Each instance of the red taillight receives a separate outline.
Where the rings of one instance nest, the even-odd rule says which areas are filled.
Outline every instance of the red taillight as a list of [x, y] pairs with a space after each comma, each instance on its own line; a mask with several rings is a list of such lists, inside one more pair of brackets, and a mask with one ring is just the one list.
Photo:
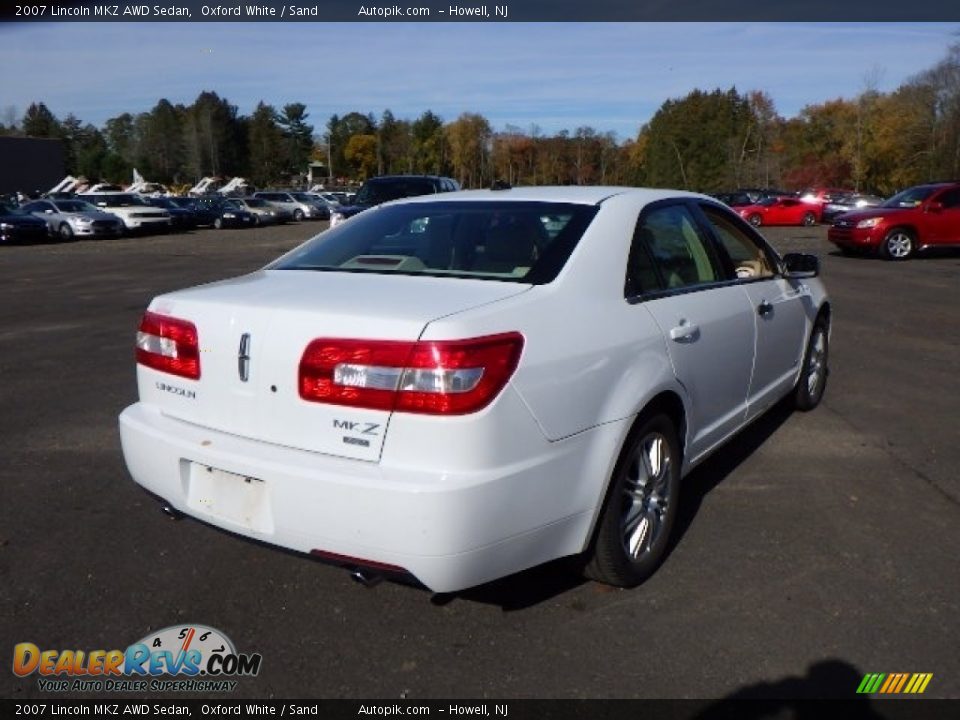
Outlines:
[[306, 349], [299, 365], [299, 390], [301, 398], [309, 401], [381, 410], [433, 414], [465, 414], [482, 409], [499, 394], [517, 367], [524, 340], [518, 332], [463, 340], [410, 342], [328, 339], [313, 340]]
[[195, 325], [191, 322], [147, 311], [144, 315], [138, 329], [136, 344], [136, 358], [138, 363], [154, 369], [195, 380], [200, 378], [200, 364], [198, 335]]

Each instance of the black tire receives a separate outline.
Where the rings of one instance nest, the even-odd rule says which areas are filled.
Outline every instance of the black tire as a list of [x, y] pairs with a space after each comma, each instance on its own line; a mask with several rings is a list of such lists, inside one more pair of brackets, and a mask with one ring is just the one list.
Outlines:
[[750, 215], [747, 219], [750, 224], [755, 227], [760, 227], [762, 224], [762, 215], [754, 213]]
[[913, 232], [905, 228], [892, 228], [884, 238], [881, 245], [880, 250], [881, 255], [886, 259], [894, 261], [902, 261], [910, 258], [915, 254], [916, 244], [916, 240]]
[[802, 369], [793, 393], [794, 405], [798, 410], [807, 411], [814, 409], [820, 402], [824, 393], [829, 373], [828, 361], [829, 357], [829, 328], [826, 320], [821, 316], [814, 324], [807, 345], [803, 360]]
[[213, 227], [218, 230], [223, 229], [223, 220], [219, 217], [214, 220]]
[[61, 240], [65, 241], [69, 241], [73, 239], [74, 235], [72, 229], [68, 223], [62, 223], [58, 229], [58, 234]]
[[668, 547], [678, 508], [681, 461], [680, 446], [673, 423], [666, 415], [656, 415], [638, 421], [628, 437], [616, 465], [598, 521], [593, 540], [585, 558], [584, 574], [594, 580], [618, 587], [634, 587], [650, 577], [660, 564]]
[[803, 215], [802, 221], [804, 226], [812, 226], [816, 224], [816, 215], [812, 212], [808, 212]]
[[295, 221], [299, 222], [303, 220], [304, 216], [304, 214], [302, 210], [298, 208], [294, 212], [293, 216]]

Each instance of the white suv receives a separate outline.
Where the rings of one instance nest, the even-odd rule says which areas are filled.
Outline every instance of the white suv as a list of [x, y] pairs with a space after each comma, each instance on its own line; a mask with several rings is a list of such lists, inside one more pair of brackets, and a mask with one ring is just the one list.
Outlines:
[[78, 199], [83, 200], [106, 212], [113, 214], [120, 218], [128, 232], [141, 231], [168, 231], [172, 225], [171, 214], [166, 210], [150, 205], [139, 195], [131, 193], [99, 192], [77, 195]]

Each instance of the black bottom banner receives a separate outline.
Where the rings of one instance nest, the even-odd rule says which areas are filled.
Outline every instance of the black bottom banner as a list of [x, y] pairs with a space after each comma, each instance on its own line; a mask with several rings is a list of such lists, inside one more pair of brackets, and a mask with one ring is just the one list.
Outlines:
[[873, 699], [819, 700], [726, 699], [717, 701], [699, 700], [412, 700], [389, 701], [375, 700], [207, 700], [166, 698], [158, 700], [99, 700], [58, 698], [54, 700], [0, 700], [0, 718], [88, 717], [93, 718], [128, 717], [132, 716], [212, 718], [229, 717], [320, 717], [330, 720], [407, 717], [464, 719], [555, 720], [800, 720], [834, 716], [850, 720], [935, 720], [960, 717], [960, 700], [877, 700]]

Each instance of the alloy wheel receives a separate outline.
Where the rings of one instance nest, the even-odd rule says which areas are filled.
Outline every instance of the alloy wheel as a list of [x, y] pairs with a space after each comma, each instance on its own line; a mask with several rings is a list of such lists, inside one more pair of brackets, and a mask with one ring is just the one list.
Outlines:
[[627, 557], [633, 560], [639, 559], [652, 548], [661, 536], [669, 501], [669, 492], [672, 460], [670, 446], [666, 438], [658, 432], [652, 432], [636, 445], [633, 455], [629, 460], [623, 490], [627, 497], [621, 524], [621, 541]]

